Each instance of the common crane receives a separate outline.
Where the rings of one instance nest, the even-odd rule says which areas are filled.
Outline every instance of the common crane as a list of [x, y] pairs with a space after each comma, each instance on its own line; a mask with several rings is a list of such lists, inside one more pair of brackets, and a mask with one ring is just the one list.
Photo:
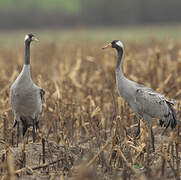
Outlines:
[[20, 133], [20, 129], [19, 122], [23, 123], [22, 124], [23, 136], [24, 136], [26, 132], [28, 127], [33, 126], [33, 131], [32, 129], [33, 137], [33, 142], [35, 142], [36, 130], [37, 130], [42, 111], [42, 105], [44, 101], [44, 99], [45, 91], [37, 86], [32, 80], [31, 76], [30, 63], [30, 45], [32, 41], [38, 41], [38, 39], [32, 34], [27, 34], [25, 37], [25, 58], [24, 65], [21, 72], [10, 88], [10, 102], [14, 116], [14, 123], [13, 127], [17, 126], [17, 138], [16, 142], [18, 147]]
[[143, 117], [147, 122], [150, 128], [151, 137], [152, 141], [152, 145], [153, 151], [155, 151], [154, 142], [154, 137], [152, 129], [152, 118], [156, 118], [160, 119], [160, 126], [164, 125], [167, 129], [168, 128], [169, 124], [172, 129], [176, 127], [178, 120], [176, 113], [173, 107], [174, 103], [168, 100], [162, 95], [156, 92], [152, 89], [132, 81], [126, 78], [123, 73], [122, 66], [123, 47], [123, 43], [119, 40], [115, 40], [110, 43], [106, 45], [103, 49], [110, 48], [114, 48], [117, 50], [118, 56], [116, 68], [116, 79], [117, 87], [119, 94], [127, 103], [132, 109], [135, 113], [138, 119], [138, 126], [136, 136], [138, 136], [140, 132], [140, 119]]

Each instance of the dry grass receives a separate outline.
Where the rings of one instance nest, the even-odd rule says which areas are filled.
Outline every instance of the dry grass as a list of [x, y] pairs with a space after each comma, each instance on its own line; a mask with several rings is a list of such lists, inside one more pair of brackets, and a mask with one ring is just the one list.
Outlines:
[[[0, 123], [0, 173], [2, 179], [10, 179], [14, 180], [18, 177], [24, 179], [34, 178], [41, 179], [110, 179], [138, 179], [142, 180], [151, 179], [179, 179], [180, 175], [180, 157], [181, 153], [180, 142], [178, 134], [179, 130], [173, 132], [169, 129], [161, 135], [163, 129], [159, 127], [158, 121], [154, 121], [154, 131], [156, 139], [156, 153], [149, 148], [150, 140], [146, 124], [142, 120], [141, 127], [141, 136], [137, 139], [134, 138], [137, 123], [135, 115], [118, 95], [115, 83], [115, 74], [116, 54], [114, 50], [101, 50], [103, 42], [84, 42], [77, 44], [66, 41], [63, 43], [46, 43], [33, 45], [31, 59], [33, 80], [46, 91], [46, 101], [44, 105], [43, 117], [40, 123], [40, 131], [37, 136], [36, 143], [32, 144], [31, 131], [27, 133], [25, 138], [20, 144], [18, 148], [15, 147], [15, 139], [16, 131], [12, 128], [13, 118], [9, 103], [9, 87], [18, 75], [21, 70], [24, 58], [24, 47], [14, 49], [2, 47], [0, 49]], [[175, 107], [180, 115], [181, 79], [181, 43], [177, 41], [172, 41], [162, 42], [154, 40], [152, 42], [142, 43], [128, 42], [126, 45], [126, 52], [124, 58], [124, 70], [128, 78], [151, 87], [169, 98], [179, 100]], [[45, 145], [42, 149], [42, 143], [45, 139]]]

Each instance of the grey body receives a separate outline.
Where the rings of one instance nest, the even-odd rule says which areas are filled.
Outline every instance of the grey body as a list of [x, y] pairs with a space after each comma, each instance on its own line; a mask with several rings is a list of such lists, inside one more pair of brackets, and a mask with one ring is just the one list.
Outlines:
[[176, 115], [174, 111], [173, 113], [173, 109], [172, 107], [173, 103], [172, 102], [167, 100], [164, 96], [156, 92], [152, 89], [136, 83], [132, 81], [127, 79], [123, 74], [122, 69], [118, 69], [117, 68], [116, 73], [117, 86], [119, 94], [128, 104], [136, 114], [138, 118], [139, 118], [143, 117], [151, 126], [152, 120], [152, 118], [156, 118], [161, 119], [166, 127], [170, 124], [172, 128], [174, 127], [176, 122], [175, 123]]
[[42, 89], [41, 89], [36, 85], [34, 83], [31, 78], [30, 67], [30, 65], [26, 65], [26, 63], [23, 67], [22, 71], [15, 81], [12, 85], [10, 89], [10, 101], [14, 115], [14, 123], [16, 123], [16, 121], [20, 121], [21, 119], [26, 120], [26, 122], [28, 126], [32, 125], [32, 119], [34, 119], [38, 122], [41, 115], [42, 110], [43, 96], [41, 95]]
[[38, 124], [41, 116], [42, 110], [42, 106], [44, 98], [44, 94], [45, 94], [44, 90], [35, 85], [31, 78], [30, 65], [30, 45], [33, 40], [37, 40], [33, 34], [29, 34], [25, 36], [25, 60], [23, 68], [21, 72], [15, 81], [12, 85], [10, 89], [10, 102], [14, 116], [14, 125], [13, 127], [17, 126], [17, 147], [18, 145], [20, 132], [19, 129], [19, 122], [23, 123], [22, 124], [23, 130], [23, 136], [24, 136], [29, 126], [33, 126], [33, 143], [35, 140], [35, 131], [38, 127]]
[[123, 45], [121, 41], [115, 40], [104, 47], [104, 48], [111, 47], [116, 49], [118, 54], [118, 58], [116, 68], [116, 81], [117, 87], [119, 94], [127, 103], [130, 106], [137, 116], [138, 120], [138, 127], [136, 135], [138, 136], [140, 132], [140, 118], [144, 118], [148, 123], [150, 127], [152, 141], [153, 151], [154, 149], [154, 136], [153, 134], [151, 124], [152, 126], [152, 118], [156, 118], [160, 119], [160, 126], [164, 125], [166, 128], [170, 125], [172, 129], [176, 127], [178, 121], [176, 113], [172, 106], [173, 106], [173, 102], [169, 101], [162, 95], [156, 92], [152, 89], [142, 85], [134, 82], [126, 78], [123, 73], [122, 67]]

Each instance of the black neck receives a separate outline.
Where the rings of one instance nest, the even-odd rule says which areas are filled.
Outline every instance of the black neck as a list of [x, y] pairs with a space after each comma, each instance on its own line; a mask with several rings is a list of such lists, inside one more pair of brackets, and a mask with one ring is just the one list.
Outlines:
[[32, 42], [28, 41], [25, 41], [25, 60], [24, 64], [27, 65], [31, 64], [30, 63], [30, 43]]
[[118, 56], [116, 68], [117, 69], [122, 71], [121, 63], [123, 54], [123, 48], [116, 48], [117, 52], [118, 52]]

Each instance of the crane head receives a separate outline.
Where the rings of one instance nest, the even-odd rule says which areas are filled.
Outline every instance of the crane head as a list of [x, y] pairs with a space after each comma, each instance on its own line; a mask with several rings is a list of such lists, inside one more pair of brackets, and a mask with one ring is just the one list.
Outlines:
[[118, 40], [116, 40], [112, 41], [112, 42], [107, 44], [107, 45], [103, 47], [103, 49], [110, 48], [123, 48], [124, 47], [122, 42]]
[[25, 42], [30, 41], [28, 42], [35, 41], [39, 41], [35, 36], [35, 34], [34, 36], [31, 32], [30, 34], [25, 35], [25, 39], [24, 40]]

